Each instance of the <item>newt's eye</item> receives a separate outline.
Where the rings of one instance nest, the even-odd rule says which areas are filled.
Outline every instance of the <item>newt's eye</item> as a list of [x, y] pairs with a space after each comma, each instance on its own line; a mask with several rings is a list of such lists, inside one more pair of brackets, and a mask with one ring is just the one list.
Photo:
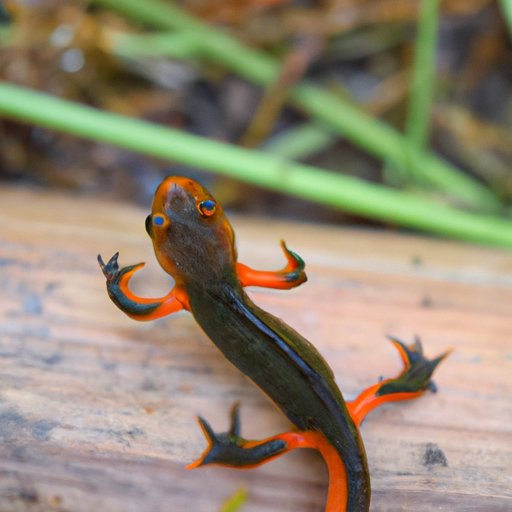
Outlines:
[[216, 209], [216, 205], [215, 201], [211, 199], [208, 199], [203, 201], [197, 205], [202, 216], [206, 217], [210, 217], [211, 216], [215, 213]]
[[167, 228], [169, 225], [169, 220], [166, 216], [161, 214], [162, 213], [154, 213], [151, 217], [151, 227], [154, 228]]
[[166, 221], [166, 217], [160, 214], [154, 214], [152, 217], [152, 221], [154, 225], [160, 227], [165, 225]]
[[154, 228], [162, 228], [168, 226], [168, 220], [166, 216], [161, 214], [151, 214], [146, 217], [145, 223], [145, 227], [147, 232], [150, 237], [153, 237], [154, 233]]

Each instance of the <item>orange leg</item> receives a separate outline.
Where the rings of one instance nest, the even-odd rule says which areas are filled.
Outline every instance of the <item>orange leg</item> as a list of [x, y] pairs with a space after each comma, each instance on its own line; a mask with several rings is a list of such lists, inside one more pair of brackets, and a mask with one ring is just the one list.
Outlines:
[[435, 385], [430, 379], [436, 367], [450, 352], [446, 352], [431, 360], [424, 357], [421, 342], [417, 338], [414, 344], [408, 346], [397, 339], [390, 337], [391, 342], [399, 352], [405, 368], [397, 377], [383, 380], [366, 389], [353, 401], [346, 403], [355, 425], [360, 425], [369, 412], [381, 405], [389, 402], [413, 399], [418, 397], [428, 390], [436, 391]]
[[346, 510], [347, 494], [347, 478], [344, 464], [335, 448], [330, 444], [322, 433], [311, 431], [285, 432], [263, 440], [246, 440], [240, 436], [239, 404], [235, 404], [231, 412], [231, 426], [229, 432], [216, 434], [205, 419], [198, 417], [199, 423], [208, 443], [206, 450], [198, 460], [187, 466], [187, 469], [192, 469], [209, 464], [216, 464], [239, 469], [251, 469], [266, 463], [290, 451], [300, 448], [309, 448], [318, 450], [326, 462], [329, 474], [329, 487], [325, 512], [342, 512]]
[[118, 253], [117, 253], [105, 264], [100, 255], [98, 255], [98, 261], [106, 279], [107, 290], [110, 297], [117, 306], [131, 318], [142, 321], [147, 321], [156, 319], [174, 313], [183, 309], [189, 309], [188, 302], [188, 298], [185, 291], [179, 287], [175, 286], [166, 296], [159, 298], [146, 298], [135, 295], [129, 288], [129, 282], [134, 273], [143, 267], [145, 263], [141, 263], [119, 269], [118, 262]]
[[287, 265], [282, 269], [278, 271], [263, 271], [255, 270], [241, 263], [237, 263], [237, 273], [242, 286], [256, 286], [280, 289], [290, 289], [304, 283], [307, 279], [304, 269], [306, 265], [299, 255], [288, 249], [284, 241], [281, 241], [281, 246], [287, 259]]
[[[174, 313], [183, 309], [190, 310], [187, 294], [183, 288], [176, 286], [165, 296], [160, 298], [146, 298], [135, 295], [129, 288], [129, 282], [134, 273], [142, 268], [144, 263], [129, 266], [120, 269], [118, 265], [118, 253], [116, 253], [106, 264], [98, 254], [98, 261], [107, 281], [107, 290], [110, 297], [117, 306], [131, 318], [142, 321], [153, 320]], [[255, 270], [241, 263], [237, 263], [237, 273], [242, 286], [257, 286], [281, 289], [288, 289], [298, 286], [307, 280], [304, 270], [306, 264], [297, 254], [287, 248], [282, 240], [281, 245], [287, 259], [287, 265], [280, 271], [261, 271]]]

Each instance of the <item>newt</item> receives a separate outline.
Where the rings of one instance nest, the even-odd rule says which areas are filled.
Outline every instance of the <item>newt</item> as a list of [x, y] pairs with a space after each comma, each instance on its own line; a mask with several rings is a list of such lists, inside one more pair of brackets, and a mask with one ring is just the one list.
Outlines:
[[365, 390], [354, 401], [346, 402], [336, 383], [332, 370], [314, 346], [286, 323], [255, 305], [243, 289], [249, 285], [290, 290], [306, 281], [305, 264], [300, 256], [281, 243], [287, 263], [280, 271], [259, 271], [238, 262], [233, 229], [225, 215], [222, 207], [208, 191], [198, 183], [185, 177], [167, 177], [155, 191], [151, 214], [146, 219], [146, 230], [152, 241], [156, 257], [163, 270], [172, 276], [176, 284], [168, 294], [160, 298], [137, 297], [129, 288], [130, 279], [144, 264], [118, 268], [118, 252], [105, 264], [99, 255], [98, 260], [105, 277], [109, 296], [122, 311], [135, 320], [153, 320], [184, 309], [191, 312], [199, 326], [228, 359], [268, 395], [295, 427], [293, 431], [282, 433], [263, 440], [246, 440], [240, 433], [239, 406], [235, 405], [231, 412], [231, 425], [228, 432], [216, 433], [204, 418], [197, 418], [209, 444], [202, 456], [188, 467], [193, 468], [213, 463], [236, 468], [252, 468], [297, 448], [312, 448], [319, 451], [328, 466], [329, 482], [325, 511], [330, 512], [361, 512], [369, 509], [371, 491], [368, 465], [359, 427], [366, 415], [377, 406], [388, 402], [416, 398], [429, 389], [434, 390], [430, 377], [446, 353], [431, 360], [425, 358], [419, 340], [409, 346], [394, 338], [390, 338], [403, 361], [404, 369], [397, 377], [382, 380]]

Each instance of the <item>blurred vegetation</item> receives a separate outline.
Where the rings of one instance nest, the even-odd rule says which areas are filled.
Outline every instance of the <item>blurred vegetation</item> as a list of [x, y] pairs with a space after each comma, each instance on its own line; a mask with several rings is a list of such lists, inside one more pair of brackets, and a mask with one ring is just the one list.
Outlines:
[[[108, 197], [134, 199], [147, 206], [156, 185], [164, 175], [184, 173], [203, 180], [228, 207], [246, 212], [336, 222], [340, 220], [395, 223], [466, 239], [512, 246], [512, 234], [508, 222], [512, 197], [512, 96], [511, 9], [509, 0], [326, 0], [322, 1], [264, 0], [185, 0], [178, 2], [150, 0], [36, 0], [4, 2], [0, 15], [0, 79], [47, 93], [53, 96], [247, 149], [245, 153], [168, 133], [168, 151], [138, 145], [99, 129], [81, 127], [81, 112], [56, 103], [40, 103], [43, 109], [37, 116], [39, 99], [20, 91], [17, 103], [9, 90], [0, 91], [0, 102], [19, 107], [0, 107], [8, 119], [0, 123], [0, 178]], [[122, 119], [95, 118], [97, 122], [122, 133]], [[144, 125], [134, 125], [133, 138], [143, 138]], [[210, 168], [205, 162], [221, 153], [225, 157]], [[259, 176], [249, 160], [264, 165]], [[130, 152], [104, 143], [111, 142], [138, 152]], [[314, 208], [299, 198], [315, 200]]]
[[230, 498], [228, 498], [221, 508], [221, 512], [236, 512], [240, 510], [243, 506], [247, 500], [247, 492], [243, 487], [234, 493]]

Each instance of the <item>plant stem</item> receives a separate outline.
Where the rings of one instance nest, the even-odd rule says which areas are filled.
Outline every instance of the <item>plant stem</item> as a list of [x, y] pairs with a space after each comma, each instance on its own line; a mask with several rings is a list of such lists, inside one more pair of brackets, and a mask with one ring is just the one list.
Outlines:
[[[432, 154], [424, 155], [417, 152], [402, 135], [388, 125], [369, 116], [353, 105], [316, 86], [303, 83], [291, 88], [290, 97], [297, 105], [324, 124], [374, 155], [402, 169], [408, 169], [412, 160], [416, 165], [416, 175], [421, 177], [426, 182], [456, 199], [464, 205], [485, 211], [496, 211], [500, 205], [496, 196], [487, 188], [441, 159]], [[262, 86], [269, 86], [276, 80], [279, 70], [278, 61], [256, 50], [249, 48], [228, 35], [193, 18], [172, 4], [164, 4], [158, 0], [91, 0], [95, 3], [121, 12], [143, 23], [150, 24], [156, 28], [189, 32], [202, 50], [203, 57], [214, 60], [247, 79]]]
[[161, 33], [140, 35], [126, 34], [121, 33], [113, 35], [111, 41], [116, 54], [123, 57], [134, 57], [155, 56], [164, 54], [183, 59], [190, 59], [200, 53], [200, 49], [197, 44], [197, 38], [192, 36], [190, 32], [183, 31], [174, 33]]
[[240, 510], [247, 500], [248, 492], [242, 488], [238, 490], [222, 505], [221, 512], [236, 512], [240, 511]]
[[300, 160], [308, 157], [322, 150], [335, 141], [335, 136], [324, 128], [313, 123], [303, 123], [279, 134], [271, 138], [263, 147], [265, 151], [279, 156], [293, 160]]
[[500, 0], [501, 8], [506, 24], [507, 24], [510, 36], [512, 37], [512, 0]]
[[[411, 84], [408, 109], [408, 116], [406, 124], [406, 134], [411, 146], [415, 148], [419, 153], [425, 151], [428, 138], [430, 112], [433, 94], [435, 69], [436, 45], [439, 0], [421, 0], [421, 6], [418, 33], [416, 44], [415, 57], [412, 70]], [[411, 169], [414, 175], [415, 166], [411, 165]]]
[[318, 202], [371, 218], [381, 220], [466, 240], [497, 245], [512, 248], [512, 227], [510, 222], [489, 216], [471, 214], [404, 192], [365, 182], [356, 178], [336, 174], [311, 166], [290, 162], [280, 157], [258, 151], [250, 150], [188, 134], [181, 131], [118, 115], [101, 111], [0, 81], [0, 115], [95, 140], [112, 144], [145, 154], [170, 160], [232, 177], [264, 187]]

